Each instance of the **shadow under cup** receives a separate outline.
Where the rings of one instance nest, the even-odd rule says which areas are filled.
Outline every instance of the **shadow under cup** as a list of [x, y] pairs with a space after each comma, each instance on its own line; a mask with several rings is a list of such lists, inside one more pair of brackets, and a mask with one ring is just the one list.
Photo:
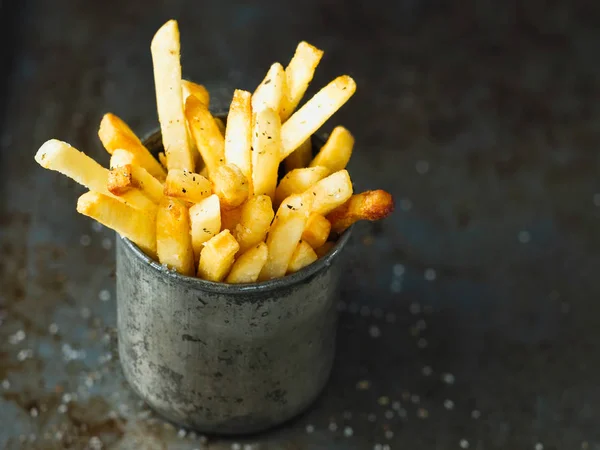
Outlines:
[[[351, 236], [348, 229], [328, 254], [296, 273], [266, 282], [238, 285], [211, 282], [181, 275], [167, 269], [145, 255], [135, 244], [117, 235], [116, 258], [117, 315], [120, 359], [126, 379], [139, 396], [161, 415], [176, 423], [205, 433], [238, 434], [258, 432], [282, 423], [302, 412], [319, 396], [330, 374], [334, 357], [337, 310], [343, 264], [342, 251]], [[143, 142], [155, 156], [163, 149], [159, 132], [155, 132]], [[315, 138], [313, 147], [320, 147], [324, 140]]]

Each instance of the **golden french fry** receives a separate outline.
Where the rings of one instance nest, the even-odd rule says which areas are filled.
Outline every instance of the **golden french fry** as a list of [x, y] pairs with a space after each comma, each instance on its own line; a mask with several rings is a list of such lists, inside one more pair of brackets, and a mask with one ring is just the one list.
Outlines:
[[316, 156], [310, 163], [310, 167], [321, 166], [327, 167], [331, 172], [335, 172], [344, 169], [349, 162], [354, 144], [354, 139], [351, 133], [345, 128], [341, 126], [336, 126], [332, 132], [327, 141]]
[[181, 83], [182, 89], [182, 93], [183, 101], [184, 105], [186, 100], [191, 94], [199, 100], [208, 108], [210, 103], [210, 95], [208, 91], [205, 86], [198, 84], [188, 80], [182, 79]]
[[278, 216], [275, 220], [268, 234], [266, 242], [268, 249], [268, 257], [258, 279], [262, 281], [285, 276], [289, 263], [304, 230], [307, 218], [304, 213], [297, 211], [291, 211], [284, 216]]
[[111, 170], [115, 168], [134, 164], [140, 166], [139, 159], [135, 157], [133, 153], [127, 150], [123, 149], [115, 149], [110, 158], [110, 162], [109, 166]]
[[319, 248], [315, 249], [315, 252], [319, 258], [323, 257], [331, 251], [335, 245], [335, 242], [329, 241], [327, 242], [326, 242], [321, 246]]
[[306, 242], [314, 249], [321, 247], [327, 240], [329, 236], [331, 228], [331, 223], [323, 216], [317, 213], [312, 213], [309, 217], [305, 228], [302, 235], [302, 240]]
[[235, 239], [228, 230], [224, 230], [205, 243], [200, 255], [198, 270], [198, 276], [206, 280], [218, 282], [222, 281], [227, 275], [231, 268], [234, 262], [235, 254], [239, 251], [239, 246]]
[[247, 200], [241, 208], [241, 212], [239, 220], [234, 229], [234, 235], [240, 246], [240, 250], [242, 253], [264, 240], [274, 216], [271, 199], [265, 195], [254, 196]]
[[318, 259], [317, 255], [311, 246], [305, 241], [301, 240], [297, 245], [293, 253], [287, 268], [287, 274], [296, 272], [312, 263]]
[[353, 195], [344, 203], [329, 213], [327, 217], [331, 223], [333, 232], [341, 233], [354, 223], [360, 220], [376, 221], [384, 218], [393, 212], [394, 206], [392, 195], [384, 190], [371, 190], [359, 194]]
[[[167, 161], [166, 156], [164, 152], [159, 152], [158, 157], [160, 163], [166, 170], [167, 166]], [[165, 177], [163, 179], [167, 177], [165, 175]]]
[[224, 122], [221, 118], [215, 117], [214, 119], [223, 137], [225, 136], [226, 127]]
[[238, 223], [240, 222], [242, 210], [243, 205], [237, 207], [232, 209], [228, 209], [221, 207], [221, 230], [229, 230], [233, 233], [235, 230]]
[[152, 175], [161, 181], [165, 179], [166, 173], [162, 166], [152, 155], [126, 123], [114, 114], [108, 113], [103, 116], [99, 129], [98, 135], [105, 149], [112, 155], [120, 149], [126, 150], [132, 154], [135, 159], [134, 163], [139, 165], [144, 168]]
[[239, 284], [240, 283], [252, 283], [257, 281], [259, 275], [267, 260], [268, 254], [268, 250], [267, 246], [263, 241], [240, 255], [234, 263], [226, 280], [229, 283]]
[[220, 203], [218, 197], [213, 194], [190, 207], [189, 212], [190, 216], [192, 244], [194, 252], [195, 261], [198, 262], [203, 243], [207, 241], [220, 232], [221, 226], [221, 220]]
[[191, 96], [186, 100], [185, 111], [192, 135], [208, 171], [209, 177], [212, 177], [211, 173], [215, 171], [217, 167], [225, 163], [225, 158], [224, 147], [225, 143], [223, 135], [216, 120], [205, 105], [195, 97]]
[[164, 195], [192, 203], [197, 203], [211, 195], [211, 184], [209, 180], [199, 174], [183, 170], [171, 169], [168, 173], [164, 188]]
[[44, 143], [35, 155], [35, 160], [44, 168], [56, 171], [70, 178], [93, 191], [116, 199], [136, 209], [155, 211], [156, 205], [138, 189], [133, 189], [120, 196], [115, 196], [107, 188], [109, 171], [94, 160], [68, 144], [58, 140], [53, 139]]
[[190, 220], [188, 208], [178, 200], [170, 198], [165, 198], [158, 209], [156, 219], [156, 234], [158, 259], [160, 263], [184, 275], [190, 276], [194, 276], [194, 261], [191, 236], [190, 235]]
[[169, 19], [156, 33], [152, 40], [151, 47], [157, 103], [157, 109], [162, 135], [163, 144], [167, 158], [167, 165], [169, 170], [174, 169], [193, 171], [195, 166], [188, 139], [188, 132], [184, 113], [181, 83], [180, 46], [179, 30], [177, 21]]
[[256, 195], [267, 195], [272, 198], [274, 197], [278, 174], [279, 161], [279, 152], [281, 144], [280, 131], [281, 133], [281, 125], [279, 116], [277, 112], [271, 108], [267, 107], [256, 113], [255, 118], [252, 151], [252, 161], [253, 193]]
[[352, 184], [347, 170], [340, 170], [317, 182], [307, 191], [303, 195], [310, 198], [312, 195], [312, 200], [311, 211], [325, 216], [334, 209], [346, 202], [351, 196], [353, 192]]
[[335, 79], [322, 89], [309, 100], [282, 125], [282, 131], [281, 133], [282, 141], [281, 161], [295, 150], [325, 123], [354, 93], [356, 89], [356, 85], [353, 79], [346, 74]]
[[250, 193], [252, 190], [252, 160], [251, 156], [252, 136], [252, 119], [251, 96], [250, 92], [235, 89], [227, 120], [225, 139], [225, 160], [227, 164], [235, 164], [241, 171], [248, 181]]
[[289, 172], [295, 169], [308, 167], [309, 163], [311, 162], [312, 156], [312, 142], [310, 138], [305, 141], [284, 160], [286, 172]]
[[317, 182], [330, 174], [330, 170], [325, 167], [316, 167], [295, 169], [289, 172], [283, 177], [275, 191], [275, 203], [280, 204], [284, 199], [293, 194], [299, 194], [307, 190]]
[[122, 195], [134, 188], [138, 189], [155, 203], [158, 204], [162, 201], [163, 195], [163, 184], [151, 175], [142, 167], [132, 164], [127, 164], [115, 167], [110, 170], [107, 183], [107, 187], [110, 192], [115, 195]]
[[212, 182], [213, 192], [218, 195], [221, 202], [221, 208], [228, 209], [234, 208], [240, 205], [248, 198], [249, 190], [248, 181], [240, 169], [234, 164], [227, 164], [218, 167], [212, 175]]
[[252, 96], [252, 109], [254, 113], [257, 113], [264, 108], [271, 108], [279, 115], [280, 107], [283, 95], [287, 92], [285, 84], [285, 71], [280, 63], [274, 63], [270, 68], [261, 84], [257, 88]]
[[90, 191], [80, 196], [77, 203], [77, 211], [82, 214], [92, 218], [130, 240], [140, 247], [148, 256], [155, 258], [157, 249], [156, 232], [156, 215], [152, 212], [145, 212], [137, 210], [122, 203], [112, 198], [99, 193]]
[[281, 106], [280, 111], [282, 122], [284, 122], [288, 119], [300, 102], [306, 91], [314, 75], [315, 70], [323, 55], [323, 51], [305, 42], [300, 42], [297, 47], [293, 57], [285, 70], [287, 91]]

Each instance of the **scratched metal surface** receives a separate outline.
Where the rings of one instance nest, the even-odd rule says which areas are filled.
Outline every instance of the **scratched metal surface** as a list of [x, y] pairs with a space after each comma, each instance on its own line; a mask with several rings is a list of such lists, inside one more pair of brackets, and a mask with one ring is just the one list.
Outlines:
[[[599, 126], [600, 34], [593, 29], [599, 7], [583, 2], [480, 2], [406, 1], [380, 9], [375, 2], [306, 0], [292, 4], [266, 0], [254, 3], [129, 1], [84, 2], [28, 0], [11, 17], [15, 49], [8, 79], [1, 132], [0, 313], [0, 448], [221, 449], [600, 449], [600, 336], [598, 322], [600, 225]], [[379, 187], [390, 190], [398, 200], [395, 216], [376, 226], [360, 225], [350, 253], [334, 373], [324, 395], [308, 413], [278, 430], [242, 439], [204, 438], [174, 427], [153, 416], [125, 385], [116, 355], [113, 234], [75, 213], [75, 200], [83, 189], [61, 176], [44, 171], [33, 163], [34, 150], [50, 136], [66, 140], [105, 164], [109, 162], [95, 135], [99, 119], [108, 110], [123, 116], [140, 134], [156, 126], [149, 41], [161, 23], [172, 16], [181, 20], [184, 75], [208, 85], [217, 106], [225, 106], [234, 87], [253, 89], [273, 60], [287, 61], [300, 38], [313, 42], [327, 51], [313, 86], [320, 86], [337, 74], [350, 73], [360, 86], [355, 97], [328, 126], [344, 124], [356, 134], [357, 146], [350, 168], [358, 189]]]

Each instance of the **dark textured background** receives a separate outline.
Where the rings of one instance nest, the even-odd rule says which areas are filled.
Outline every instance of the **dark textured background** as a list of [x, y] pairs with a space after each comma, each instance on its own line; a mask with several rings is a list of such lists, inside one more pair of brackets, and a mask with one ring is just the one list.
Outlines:
[[310, 92], [344, 72], [357, 79], [358, 93], [326, 127], [341, 123], [354, 132], [357, 142], [350, 169], [358, 189], [384, 187], [397, 198], [397, 213], [379, 225], [360, 225], [352, 247], [341, 312], [338, 356], [332, 379], [322, 399], [304, 416], [275, 432], [240, 440], [209, 439], [209, 449], [600, 449], [600, 342], [599, 321], [600, 217], [599, 136], [600, 8], [597, 2], [438, 0], [379, 2], [323, 0], [239, 2], [27, 0], [2, 4], [2, 102], [0, 186], [0, 448], [31, 448], [192, 449], [205, 447], [204, 440], [155, 419], [124, 385], [115, 350], [115, 323], [113, 234], [75, 213], [76, 198], [84, 190], [60, 175], [42, 170], [32, 159], [37, 148], [52, 136], [69, 142], [105, 164], [109, 161], [95, 134], [103, 112], [111, 111], [123, 117], [141, 134], [157, 126], [149, 45], [154, 32], [168, 18], [178, 18], [181, 27], [184, 75], [209, 87], [216, 107], [226, 107], [234, 87], [253, 89], [273, 61], [288, 62], [299, 39], [308, 40], [326, 51]]

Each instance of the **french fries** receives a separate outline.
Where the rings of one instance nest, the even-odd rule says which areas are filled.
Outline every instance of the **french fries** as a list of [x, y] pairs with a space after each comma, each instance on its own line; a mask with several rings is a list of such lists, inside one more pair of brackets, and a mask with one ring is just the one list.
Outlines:
[[287, 268], [287, 273], [293, 273], [298, 271], [312, 263], [318, 259], [317, 255], [311, 246], [305, 241], [301, 240], [296, 247], [293, 253]]
[[393, 198], [388, 192], [381, 190], [373, 190], [350, 196], [349, 200], [329, 213], [326, 218], [331, 222], [332, 231], [339, 234], [346, 230], [350, 226], [354, 223], [360, 220], [366, 220], [373, 221], [380, 220], [388, 216], [393, 211], [394, 207]]
[[194, 253], [195, 261], [198, 262], [203, 244], [221, 231], [221, 217], [219, 197], [214, 194], [191, 206], [189, 210], [191, 230], [192, 245]]
[[180, 43], [178, 23], [174, 20], [170, 20], [159, 29], [152, 40], [151, 46], [157, 102], [157, 108], [168, 169], [178, 169], [193, 172], [195, 167], [188, 138], [188, 132], [184, 114], [181, 84]]
[[344, 127], [339, 126], [334, 129], [326, 142], [315, 157], [310, 163], [310, 167], [322, 166], [328, 168], [331, 172], [335, 172], [344, 169], [349, 162], [354, 144], [354, 139], [351, 133]]
[[183, 170], [175, 169], [170, 169], [164, 187], [164, 195], [170, 197], [179, 199], [191, 203], [197, 203], [211, 195], [211, 185], [210, 181], [201, 175]]
[[160, 263], [184, 275], [190, 276], [194, 275], [194, 260], [191, 236], [190, 235], [190, 221], [189, 212], [186, 206], [178, 200], [169, 198], [165, 198], [158, 209], [156, 217], [156, 243], [158, 258]]
[[[335, 250], [336, 238], [358, 220], [379, 220], [393, 211], [393, 199], [389, 193], [379, 190], [353, 195], [353, 186], [346, 168], [353, 151], [354, 137], [344, 126], [337, 126], [313, 159], [313, 135], [355, 92], [356, 84], [347, 74], [336, 78], [298, 109], [324, 52], [305, 42], [300, 42], [287, 67], [275, 62], [253, 94], [235, 89], [227, 119], [214, 117], [209, 109], [210, 94], [204, 86], [181, 78], [179, 27], [176, 21], [170, 19], [155, 33], [150, 48], [152, 57], [158, 115], [163, 146], [150, 152], [126, 123], [114, 114], [104, 115], [97, 133], [110, 157], [110, 171], [68, 144], [54, 139], [43, 144], [34, 157], [42, 167], [62, 173], [90, 189], [77, 201], [77, 211], [98, 221], [130, 240], [149, 256], [171, 270], [210, 281], [235, 284], [261, 282], [297, 272]], [[284, 176], [279, 180], [281, 162]]]
[[228, 230], [224, 230], [206, 242], [201, 252], [198, 270], [198, 276], [206, 280], [218, 282], [222, 281], [228, 274], [234, 262], [235, 256], [239, 249], [239, 245]]
[[103, 145], [109, 154], [114, 155], [115, 152], [125, 150], [131, 153], [134, 159], [129, 163], [134, 163], [146, 169], [152, 175], [162, 182], [166, 177], [166, 172], [159, 162], [155, 159], [135, 134], [123, 120], [111, 113], [107, 113], [103, 117], [100, 124], [98, 135]]
[[268, 250], [267, 246], [264, 242], [260, 242], [259, 244], [249, 249], [238, 257], [233, 265], [229, 274], [226, 280], [227, 283], [252, 283], [257, 281], [259, 275], [267, 260], [268, 254]]
[[280, 159], [282, 160], [295, 150], [325, 123], [354, 93], [356, 89], [356, 85], [353, 79], [345, 74], [335, 79], [317, 93], [288, 119], [282, 126], [281, 136], [282, 138], [282, 149]]
[[281, 125], [278, 113], [273, 109], [266, 107], [257, 112], [255, 116], [252, 152], [252, 165], [253, 169], [252, 173], [253, 191], [254, 195], [267, 195], [272, 198], [274, 197], [277, 180], [279, 161], [279, 151], [281, 144]]
[[220, 199], [222, 208], [227, 209], [232, 209], [242, 204], [248, 198], [249, 192], [248, 181], [240, 169], [234, 164], [228, 164], [217, 167], [212, 177], [212, 185], [213, 191]]
[[190, 127], [191, 133], [195, 141], [197, 149], [200, 153], [210, 176], [221, 165], [225, 163], [224, 142], [224, 138], [217, 121], [210, 113], [207, 106], [194, 96], [187, 97], [185, 108], [185, 113]]
[[[252, 118], [251, 95], [249, 92], [237, 89], [234, 93], [228, 116], [225, 137], [225, 160], [227, 164], [235, 164], [241, 171], [250, 185], [252, 182], [252, 159], [251, 155], [252, 139]], [[252, 191], [251, 184], [248, 190]]]
[[288, 119], [300, 102], [310, 83], [314, 75], [315, 70], [323, 55], [323, 51], [305, 42], [300, 42], [293, 57], [285, 70], [287, 94], [283, 98], [282, 106], [280, 107], [282, 123]]
[[263, 195], [260, 195], [251, 197], [241, 208], [240, 217], [234, 228], [234, 235], [240, 246], [240, 252], [243, 252], [259, 243], [264, 241], [274, 216], [274, 213], [270, 197]]

